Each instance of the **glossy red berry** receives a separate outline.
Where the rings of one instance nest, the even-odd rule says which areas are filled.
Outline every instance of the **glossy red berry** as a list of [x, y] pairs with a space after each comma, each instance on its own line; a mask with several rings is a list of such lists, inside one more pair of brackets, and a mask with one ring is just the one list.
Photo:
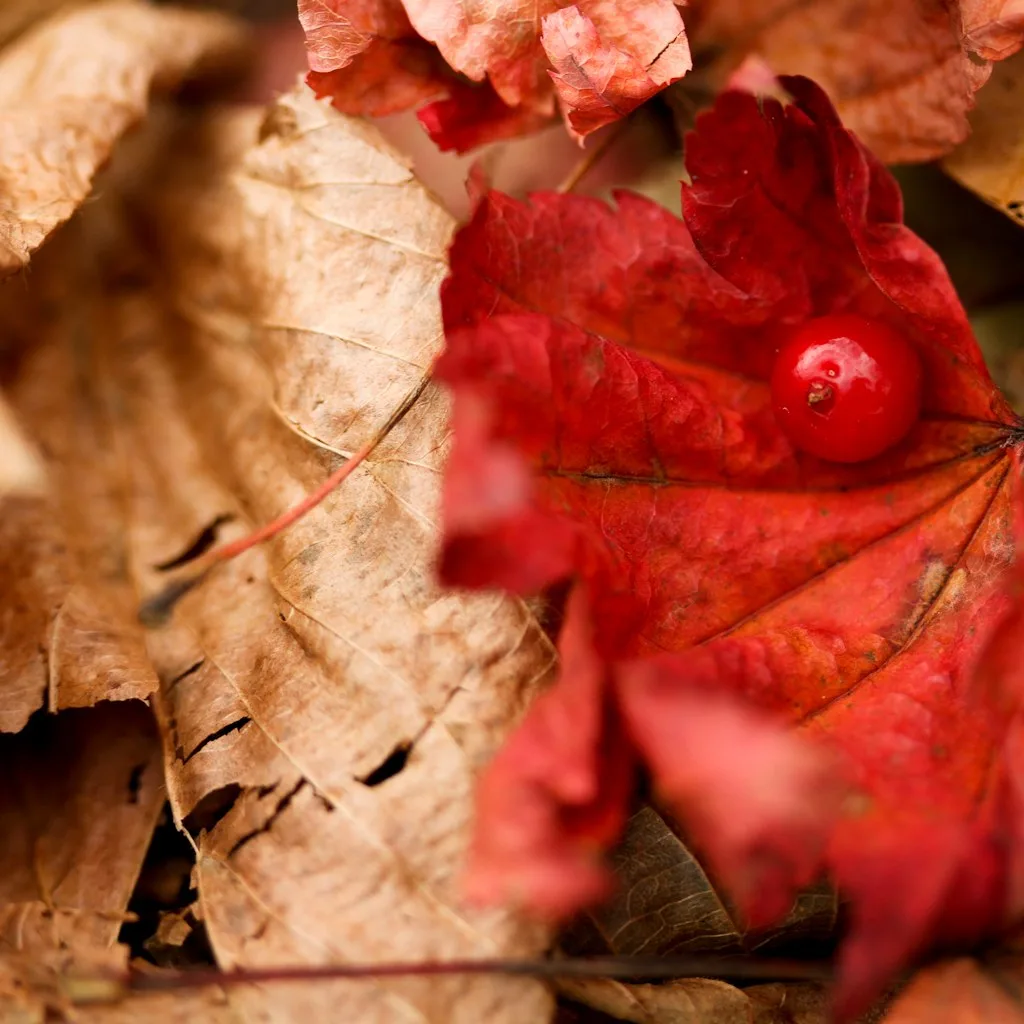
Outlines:
[[904, 337], [885, 324], [848, 313], [817, 318], [804, 324], [779, 349], [771, 380], [772, 405], [779, 425], [795, 447], [826, 460], [846, 463], [861, 462], [881, 454], [904, 438], [918, 418], [921, 406], [922, 370], [918, 353]]

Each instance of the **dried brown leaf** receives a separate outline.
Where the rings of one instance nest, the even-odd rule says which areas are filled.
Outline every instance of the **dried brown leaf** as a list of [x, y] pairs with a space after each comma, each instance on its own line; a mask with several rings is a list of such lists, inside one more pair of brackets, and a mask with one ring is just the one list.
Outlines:
[[71, 1021], [75, 1024], [203, 1024], [243, 1024], [224, 991], [216, 987], [162, 992], [126, 992], [120, 980], [128, 964], [127, 948], [119, 945], [100, 950], [92, 946], [70, 945], [60, 950], [0, 953], [0, 1019], [6, 1024], [45, 1024], [54, 1020]]
[[37, 453], [27, 440], [5, 398], [0, 393], [0, 498], [10, 494], [30, 494], [39, 492], [43, 488], [44, 474], [42, 464]]
[[776, 983], [757, 985], [741, 990], [723, 981], [697, 978], [672, 981], [661, 984], [628, 984], [605, 979], [573, 979], [559, 982], [559, 990], [565, 996], [619, 1020], [640, 1024], [829, 1024], [828, 993], [823, 985], [810, 983]]
[[65, 948], [103, 950], [114, 943], [164, 798], [159, 742], [151, 715], [141, 703], [132, 702], [36, 718], [20, 734], [0, 737], [0, 836], [0, 952], [59, 950]]
[[[9, 281], [0, 290], [7, 394], [23, 433], [39, 444], [47, 462], [59, 466], [67, 486], [46, 496], [7, 498], [0, 521], [0, 563], [10, 584], [0, 598], [0, 731], [17, 731], [43, 702], [52, 710], [148, 695], [157, 685], [135, 618], [136, 595], [129, 582], [129, 558], [122, 529], [123, 481], [111, 439], [118, 416], [109, 403], [102, 367], [92, 366], [96, 379], [83, 389], [81, 366], [63, 356], [66, 341], [103, 328], [94, 267], [71, 240], [37, 267], [31, 290], [21, 281]], [[157, 9], [123, 0], [115, 0], [67, 12], [38, 25], [0, 55], [0, 277], [24, 265], [37, 245], [80, 205], [119, 136], [143, 115], [151, 89], [169, 88], [242, 52], [242, 35], [234, 22], [215, 15]]]
[[605, 979], [567, 979], [559, 982], [559, 991], [565, 996], [587, 1005], [617, 1019], [635, 1024], [753, 1024], [751, 1002], [742, 991], [724, 982], [710, 979], [687, 979], [658, 985], [644, 984], [627, 984]]
[[996, 66], [989, 84], [979, 97], [978, 104], [971, 116], [972, 135], [947, 157], [943, 164], [948, 173], [969, 189], [1024, 226], [1024, 51]]
[[[33, 645], [56, 607], [63, 622], [48, 657], [58, 705], [76, 667], [105, 658], [104, 680], [158, 670], [170, 793], [176, 813], [196, 834], [200, 906], [216, 954], [223, 966], [535, 953], [547, 936], [505, 913], [463, 907], [458, 877], [469, 824], [473, 779], [551, 666], [550, 646], [524, 606], [499, 597], [466, 598], [441, 591], [433, 580], [439, 469], [447, 443], [446, 400], [430, 387], [371, 459], [331, 501], [274, 543], [227, 566], [185, 603], [173, 624], [140, 642], [130, 614], [135, 592], [154, 590], [206, 543], [238, 534], [289, 506], [386, 420], [408, 390], [423, 381], [441, 336], [436, 295], [452, 223], [373, 132], [322, 107], [304, 92], [282, 103], [263, 126], [263, 140], [238, 166], [235, 154], [255, 140], [258, 121], [245, 111], [204, 119], [167, 110], [121, 150], [92, 200], [37, 254], [23, 300], [11, 303], [17, 353], [10, 392], [30, 432], [43, 438], [57, 484], [52, 516], [28, 506], [4, 556], [28, 581], [15, 605], [34, 614]], [[391, 1021], [397, 1012], [426, 1021], [543, 1021], [551, 1003], [543, 987], [523, 979], [453, 978], [277, 987], [229, 997], [243, 1016]], [[67, 562], [88, 582], [68, 629]], [[76, 659], [59, 653], [68, 636], [79, 636]]]
[[633, 814], [624, 837], [612, 858], [620, 889], [609, 900], [589, 914], [590, 925], [580, 923], [571, 935], [582, 951], [623, 955], [668, 955], [694, 953], [776, 952], [781, 948], [827, 941], [836, 928], [838, 909], [836, 894], [823, 885], [801, 893], [787, 918], [770, 931], [749, 932], [719, 892], [672, 822], [649, 805]]
[[[198, 837], [200, 901], [213, 946], [222, 965], [532, 953], [543, 947], [543, 935], [502, 912], [470, 910], [461, 904], [458, 875], [469, 826], [473, 778], [551, 665], [551, 650], [526, 608], [512, 600], [446, 594], [433, 582], [439, 473], [447, 445], [447, 402], [430, 386], [371, 459], [330, 501], [260, 553], [238, 560], [185, 603], [174, 626], [153, 640], [156, 663], [168, 680], [162, 707], [176, 753], [167, 764], [172, 800], [181, 818], [224, 786], [243, 789], [221, 821]], [[178, 263], [180, 311], [193, 328], [193, 348], [174, 353], [175, 375], [203, 416], [181, 423], [187, 404], [164, 410], [143, 386], [136, 397], [140, 417], [165, 424], [166, 452], [177, 454], [187, 428], [204, 457], [179, 466], [191, 482], [192, 525], [167, 520], [160, 488], [145, 520], [168, 531], [148, 542], [173, 555], [201, 525], [227, 513], [239, 517], [224, 533], [243, 531], [246, 516], [265, 521], [303, 496], [338, 460], [364, 443], [424, 378], [441, 340], [437, 295], [452, 223], [372, 129], [333, 113], [300, 90], [274, 107], [235, 177], [235, 199], [212, 190], [199, 216], [208, 254], [198, 261], [196, 241], [177, 239], [194, 257]], [[398, 1012], [429, 1021], [542, 1020], [548, 1000], [541, 987], [523, 981], [461, 978], [333, 985], [271, 995], [271, 1002], [291, 1019], [341, 1011], [359, 1021], [392, 1020]], [[259, 297], [217, 274], [226, 250], [258, 280]], [[178, 225], [196, 196], [185, 190], [168, 198], [168, 221]]]
[[974, 95], [988, 79], [990, 66], [974, 61], [962, 45], [958, 10], [946, 0], [918, 0], [896, 3], [885, 0], [815, 0], [796, 4], [788, 0], [702, 0], [696, 5], [701, 18], [697, 35], [701, 44], [725, 51], [719, 66], [719, 80], [748, 53], [764, 58], [776, 73], [807, 75], [824, 87], [836, 104], [846, 125], [888, 162], [925, 160], [943, 154], [966, 137]]
[[63, 12], [33, 27], [0, 55], [0, 266], [0, 278], [25, 266], [34, 248], [78, 207], [89, 192], [94, 174], [109, 156], [116, 139], [143, 116], [151, 90], [173, 90], [190, 77], [210, 73], [225, 63], [237, 63], [243, 52], [243, 37], [237, 23], [216, 14], [155, 8], [128, 0], [110, 0]]

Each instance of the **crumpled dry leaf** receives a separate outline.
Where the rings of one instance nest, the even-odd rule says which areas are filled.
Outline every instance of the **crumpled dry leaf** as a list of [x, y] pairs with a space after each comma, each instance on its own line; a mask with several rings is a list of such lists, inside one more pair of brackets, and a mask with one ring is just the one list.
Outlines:
[[[262, 554], [241, 559], [184, 604], [176, 622], [151, 643], [165, 685], [162, 708], [172, 736], [168, 773], [173, 806], [184, 819], [203, 798], [229, 785], [243, 788], [225, 815], [199, 838], [199, 901], [221, 965], [537, 952], [543, 935], [508, 915], [466, 910], [460, 903], [458, 875], [470, 821], [472, 779], [552, 663], [550, 647], [524, 606], [501, 598], [469, 599], [439, 591], [433, 580], [439, 476], [447, 439], [447, 402], [432, 388], [329, 505], [302, 520]], [[198, 200], [191, 163], [168, 198], [165, 224], [201, 226], [209, 262], [196, 256], [200, 241], [183, 232], [169, 242], [192, 259], [178, 261], [175, 294], [193, 335], [151, 355], [171, 365], [180, 391], [167, 408], [142, 379], [134, 405], [149, 436], [167, 452], [163, 479], [138, 486], [149, 498], [140, 545], [174, 555], [201, 525], [227, 513], [264, 520], [296, 501], [342, 455], [360, 446], [425, 377], [441, 339], [437, 291], [453, 224], [372, 130], [335, 114], [303, 90], [273, 108], [237, 176], [237, 199], [216, 190]], [[548, 998], [534, 983], [460, 978], [317, 987], [268, 997], [290, 1019], [339, 1013], [361, 1021], [392, 1020], [399, 1007], [428, 1021], [540, 1020]], [[253, 325], [253, 294], [215, 270], [224, 263], [225, 246], [251, 267], [264, 300]], [[203, 411], [186, 448], [184, 396]], [[190, 479], [190, 507], [182, 505], [177, 478]], [[192, 447], [221, 455], [197, 466]], [[249, 335], [270, 375], [243, 346]], [[178, 494], [177, 516], [165, 513], [172, 493]]]
[[[11, 307], [20, 348], [12, 393], [31, 432], [46, 432], [48, 457], [60, 467], [57, 508], [72, 506], [90, 542], [72, 553], [90, 581], [116, 575], [124, 600], [101, 605], [95, 588], [82, 612], [115, 670], [159, 671], [171, 805], [198, 833], [198, 897], [218, 962], [229, 966], [536, 953], [546, 944], [545, 932], [503, 913], [463, 909], [457, 880], [470, 819], [472, 781], [551, 666], [551, 648], [524, 605], [501, 598], [465, 598], [438, 590], [433, 581], [439, 472], [447, 441], [446, 400], [431, 388], [342, 492], [272, 545], [227, 567], [184, 604], [172, 625], [148, 637], [148, 653], [133, 631], [133, 593], [156, 589], [203, 545], [275, 515], [318, 483], [332, 464], [380, 427], [409, 390], [423, 382], [441, 338], [436, 297], [452, 222], [371, 131], [320, 106], [304, 89], [275, 110], [241, 169], [233, 161], [257, 136], [254, 112], [229, 112], [203, 126], [167, 112], [120, 152], [96, 196], [35, 258], [27, 294]], [[523, 980], [454, 977], [357, 984], [345, 982], [230, 993], [232, 1003], [245, 1018], [394, 1020], [397, 1012], [435, 1021], [542, 1021], [551, 1001], [541, 985]], [[51, 517], [44, 541], [18, 547], [28, 579], [50, 572], [67, 517]], [[31, 590], [18, 603], [45, 622], [47, 605]], [[38, 505], [24, 517], [41, 530]]]
[[[21, 282], [11, 282], [0, 294], [4, 326], [1, 350], [12, 369], [9, 397], [25, 433], [39, 444], [47, 461], [60, 464], [69, 486], [60, 494], [7, 501], [0, 524], [0, 562], [12, 584], [1, 598], [0, 731], [18, 731], [44, 700], [51, 709], [91, 705], [97, 700], [143, 697], [156, 687], [156, 677], [146, 659], [134, 613], [135, 595], [127, 580], [127, 555], [121, 533], [117, 476], [96, 471], [91, 461], [105, 451], [112, 470], [118, 457], [108, 450], [110, 421], [96, 415], [94, 400], [65, 406], [61, 397], [79, 370], [56, 356], [46, 337], [84, 329], [81, 301], [96, 285], [88, 261], [74, 259], [72, 244], [67, 264], [27, 292]], [[113, 0], [64, 13], [34, 28], [0, 56], [0, 278], [25, 265], [35, 247], [80, 205], [119, 136], [143, 115], [150, 90], [176, 87], [189, 75], [231, 64], [245, 51], [239, 24], [217, 15], [154, 8], [124, 0]]]
[[558, 983], [562, 994], [620, 1020], [640, 1024], [827, 1024], [829, 1017], [825, 986], [810, 983], [755, 985], [742, 990], [722, 981], [698, 978], [673, 981], [658, 985], [646, 984], [628, 984], [605, 979], [567, 979]]
[[718, 893], [703, 867], [681, 838], [676, 827], [653, 806], [645, 806], [632, 815], [623, 838], [609, 861], [620, 883], [612, 898], [587, 914], [595, 933], [576, 928], [581, 952], [625, 955], [665, 955], [703, 953], [736, 954], [746, 952], [772, 953], [795, 944], [827, 942], [834, 937], [838, 916], [838, 901], [835, 893], [823, 885], [801, 892], [785, 920], [767, 930], [753, 931], [745, 927], [734, 908]]
[[984, 59], [1001, 60], [1018, 51], [1024, 42], [1024, 4], [1019, 0], [960, 0], [962, 27], [967, 45]]
[[970, 117], [972, 132], [971, 136], [946, 158], [943, 165], [948, 173], [966, 187], [1024, 226], [1024, 52], [997, 65], [989, 84], [980, 96], [977, 107]]
[[38, 492], [43, 486], [44, 472], [39, 456], [27, 440], [7, 402], [0, 393], [0, 498], [10, 494], [22, 494]]
[[0, 836], [0, 952], [80, 947], [105, 948], [115, 941], [164, 797], [158, 738], [149, 712], [137, 701], [37, 717], [16, 736], [0, 736]]
[[[942, 0], [891, 3], [886, 0], [820, 0], [795, 4], [787, 0], [698, 0], [694, 7], [699, 21], [692, 32], [699, 46], [723, 52], [713, 79], [719, 84], [747, 54], [757, 54], [778, 74], [799, 74], [815, 79], [829, 94], [847, 125], [886, 162], [923, 161], [945, 153], [969, 133], [967, 117], [976, 93], [989, 77], [991, 66], [975, 61], [964, 45], [958, 5]], [[984, 23], [980, 4], [973, 4], [979, 34]], [[1023, 28], [1015, 29], [1019, 45]]]
[[25, 266], [32, 251], [81, 204], [91, 186], [93, 175], [106, 160], [116, 139], [143, 115], [150, 90], [171, 91], [190, 77], [215, 72], [243, 56], [243, 37], [236, 22], [213, 13], [154, 8], [128, 0], [112, 0], [63, 13], [33, 28], [2, 54], [0, 65], [0, 192], [4, 197], [0, 213], [0, 278]]

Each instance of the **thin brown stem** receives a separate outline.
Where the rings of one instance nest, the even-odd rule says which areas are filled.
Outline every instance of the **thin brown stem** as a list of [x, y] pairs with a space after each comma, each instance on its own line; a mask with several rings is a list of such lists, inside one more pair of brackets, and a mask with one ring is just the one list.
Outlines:
[[215, 567], [234, 558], [282, 532], [318, 505], [344, 481], [377, 447], [404, 417], [423, 393], [430, 379], [426, 375], [392, 413], [388, 420], [366, 444], [353, 453], [351, 457], [326, 478], [320, 486], [300, 502], [273, 520], [249, 534], [215, 550], [205, 558], [203, 567], [191, 575], [173, 581], [142, 604], [139, 611], [139, 622], [148, 627], [156, 627], [166, 622], [179, 600], [205, 580]]
[[512, 975], [545, 978], [613, 978], [623, 980], [662, 980], [695, 977], [715, 977], [739, 980], [808, 981], [828, 981], [834, 976], [831, 962], [764, 958], [749, 956], [721, 957], [707, 956], [607, 957], [514, 960], [508, 959], [460, 959], [447, 961], [397, 962], [273, 967], [223, 972], [215, 970], [161, 971], [129, 971], [123, 982], [124, 989], [135, 991], [161, 991], [213, 986], [347, 979], [378, 979], [388, 977], [482, 974]]
[[617, 122], [591, 149], [584, 150], [584, 155], [567, 176], [557, 187], [556, 191], [561, 194], [571, 193], [610, 150], [614, 144], [622, 138], [632, 123], [629, 117]]

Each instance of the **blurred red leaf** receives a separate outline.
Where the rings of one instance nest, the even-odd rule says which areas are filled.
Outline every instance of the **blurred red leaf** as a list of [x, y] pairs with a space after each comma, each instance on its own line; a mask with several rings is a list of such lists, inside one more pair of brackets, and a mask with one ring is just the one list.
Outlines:
[[[299, 0], [300, 16], [306, 31], [313, 87], [347, 113], [379, 114], [409, 108], [445, 92], [449, 98], [423, 120], [441, 148], [465, 150], [499, 138], [530, 132], [554, 117], [556, 96], [571, 134], [584, 135], [619, 118], [685, 75], [690, 67], [690, 50], [674, 0], [546, 0], [538, 5], [509, 0], [486, 6], [451, 0]], [[704, 71], [704, 87], [717, 87], [746, 56], [757, 55], [779, 72], [808, 75], [820, 81], [856, 133], [887, 161], [925, 160], [947, 152], [969, 134], [967, 115], [992, 69], [987, 62], [1011, 56], [1024, 42], [1024, 15], [1017, 0], [921, 0], [897, 5], [880, 0], [815, 0], [794, 5], [786, 0], [692, 0], [686, 22]], [[459, 84], [444, 65], [466, 77]], [[466, 81], [483, 84], [478, 94]]]
[[[307, 37], [311, 86], [345, 112], [379, 115], [411, 107], [442, 92], [450, 95], [424, 113], [423, 122], [440, 148], [464, 151], [489, 141], [535, 130], [553, 119], [557, 97], [570, 130], [581, 137], [625, 115], [690, 70], [690, 56], [681, 16], [674, 0], [544, 0], [540, 3], [511, 0], [485, 6], [450, 0], [299, 0], [299, 15]], [[443, 71], [444, 62], [464, 79]]]
[[410, 24], [400, 0], [299, 0], [299, 18], [306, 35], [306, 44], [310, 70], [307, 81], [318, 97], [330, 96], [334, 105], [344, 113], [382, 116], [410, 108], [443, 93], [451, 76], [436, 50], [417, 35]]
[[[900, 194], [889, 174], [843, 127], [821, 90], [805, 79], [784, 79], [794, 103], [727, 91], [688, 141], [687, 225], [644, 199], [621, 193], [615, 212], [596, 200], [541, 194], [526, 205], [490, 192], [454, 243], [443, 299], [448, 347], [437, 368], [454, 393], [454, 446], [446, 477], [444, 575], [453, 584], [531, 592], [565, 579], [575, 581], [562, 641], [563, 675], [498, 758], [481, 791], [473, 889], [491, 899], [513, 896], [541, 910], [560, 914], [602, 890], [594, 856], [623, 820], [635, 762], [645, 762], [657, 790], [755, 921], [783, 913], [797, 888], [824, 866], [853, 902], [851, 930], [842, 952], [839, 1011], [854, 1012], [875, 996], [896, 967], [931, 942], [971, 941], [1004, 918], [1008, 800], [1004, 762], [997, 759], [1007, 719], [979, 696], [972, 670], [998, 623], [1008, 614], [1021, 426], [991, 381], [939, 257], [903, 226]], [[822, 462], [792, 449], [774, 422], [766, 381], [779, 338], [811, 317], [840, 310], [885, 320], [915, 344], [926, 369], [925, 413], [905, 441], [880, 458], [850, 467]], [[842, 802], [821, 782], [829, 755], [841, 761], [852, 795]]]

